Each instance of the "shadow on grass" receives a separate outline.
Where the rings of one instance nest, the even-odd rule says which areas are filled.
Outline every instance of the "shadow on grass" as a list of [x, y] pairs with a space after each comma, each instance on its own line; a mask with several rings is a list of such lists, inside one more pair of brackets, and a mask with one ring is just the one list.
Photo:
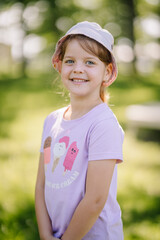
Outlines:
[[6, 77], [0, 80], [1, 91], [8, 91], [12, 89], [12, 90], [14, 89], [25, 92], [38, 91], [43, 91], [45, 86], [46, 88], [47, 86], [47, 85], [51, 84], [51, 76], [45, 75], [46, 76], [37, 77], [33, 77], [15, 78], [16, 79], [8, 78]]
[[139, 128], [137, 131], [137, 138], [140, 140], [145, 141], [160, 142], [160, 129], [151, 129], [143, 128]]
[[32, 202], [27, 202], [27, 205], [22, 208], [19, 208], [16, 212], [12, 213], [8, 213], [3, 210], [1, 206], [0, 211], [0, 227], [1, 225], [0, 238], [2, 240], [16, 240], [14, 239], [23, 240], [39, 240], [39, 236], [38, 231], [35, 214], [34, 203]]
[[[122, 76], [120, 75], [117, 80], [112, 86], [113, 90], [115, 88], [119, 89], [122, 94], [124, 90], [125, 91], [128, 91], [134, 89], [143, 89], [144, 87], [154, 92], [154, 97], [153, 101], [160, 101], [160, 93], [159, 95], [160, 89], [160, 85], [158, 84], [159, 80], [158, 77], [156, 77], [157, 81], [152, 81], [153, 76], [148, 76], [143, 77], [139, 75], [134, 75], [127, 77], [129, 76]], [[138, 96], [135, 96], [135, 100], [136, 98]]]
[[31, 78], [19, 78], [15, 79], [7, 78], [0, 80], [0, 122], [1, 122], [0, 129], [0, 138], [10, 138], [10, 124], [15, 121], [20, 111], [25, 110], [27, 107], [29, 110], [36, 109], [41, 109], [44, 107], [55, 105], [62, 101], [62, 97], [55, 93], [60, 92], [60, 87], [58, 81], [54, 81], [53, 85], [53, 76], [46, 75], [41, 77]]
[[[124, 229], [126, 229], [137, 224], [142, 224], [147, 221], [151, 225], [159, 225], [160, 221], [160, 196], [148, 196], [146, 192], [140, 189], [131, 188], [128, 195], [125, 193], [118, 196], [120, 202], [122, 206]], [[22, 208], [17, 208], [17, 211], [11, 214], [4, 211], [1, 206], [0, 211], [0, 223], [1, 227], [0, 238], [2, 240], [10, 240], [14, 239], [23, 240], [39, 240], [39, 237], [35, 215], [34, 202], [28, 201], [26, 205]], [[130, 239], [142, 239], [137, 232], [129, 232]], [[129, 202], [131, 203], [130, 208], [125, 208], [125, 203], [127, 206]], [[133, 206], [133, 202], [135, 203]]]
[[160, 223], [160, 196], [158, 196], [148, 195], [148, 193], [142, 189], [135, 188], [131, 187], [128, 192], [127, 194], [126, 192], [122, 195], [121, 193], [118, 197], [118, 199], [121, 204], [123, 215], [123, 220], [125, 228], [126, 228], [133, 225], [138, 223], [149, 222], [151, 225], [154, 224], [158, 226]]

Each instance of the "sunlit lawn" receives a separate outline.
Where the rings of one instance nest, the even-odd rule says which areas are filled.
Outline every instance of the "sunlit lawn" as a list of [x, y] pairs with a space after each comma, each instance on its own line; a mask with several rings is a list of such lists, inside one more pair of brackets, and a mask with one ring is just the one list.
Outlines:
[[[44, 77], [44, 78], [23, 79], [11, 80], [6, 79], [0, 82], [1, 115], [0, 138], [0, 203], [0, 239], [5, 240], [37, 240], [39, 239], [35, 217], [34, 206], [34, 190], [38, 161], [42, 129], [44, 119], [47, 114], [56, 109], [67, 104], [60, 94], [54, 93], [61, 90], [55, 88], [51, 83], [51, 78]], [[125, 82], [119, 79], [119, 83], [115, 84], [110, 90], [112, 109], [116, 114], [122, 125], [126, 129], [126, 133], [124, 145], [124, 163], [119, 166], [118, 197], [123, 213], [125, 240], [130, 240], [134, 239], [141, 240], [158, 240], [160, 235], [160, 190], [159, 186], [160, 178], [160, 157], [159, 142], [144, 141], [136, 139], [126, 128], [125, 109], [127, 105], [149, 101], [158, 100], [158, 90], [156, 84], [148, 81], [145, 85], [143, 83]]]

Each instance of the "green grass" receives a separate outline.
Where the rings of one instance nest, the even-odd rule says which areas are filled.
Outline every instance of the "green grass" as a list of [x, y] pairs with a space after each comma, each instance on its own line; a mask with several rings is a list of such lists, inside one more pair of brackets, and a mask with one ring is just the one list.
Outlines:
[[122, 208], [125, 231], [125, 239], [132, 240], [130, 239], [153, 240], [158, 240], [159, 235], [160, 231], [159, 227], [160, 221], [160, 198], [159, 179], [160, 181], [159, 173], [160, 167], [159, 158], [160, 152], [158, 143], [146, 142], [139, 141], [135, 139], [127, 133], [124, 144], [124, 164], [119, 167], [118, 198]]
[[[52, 77], [44, 75], [40, 77], [19, 79], [2, 79], [0, 82], [0, 119], [1, 123], [0, 128], [0, 174], [1, 178], [0, 185], [0, 239], [5, 240], [39, 240], [34, 209], [34, 191], [38, 162], [43, 122], [47, 114], [58, 108], [68, 104], [67, 97], [63, 98], [60, 94], [55, 94], [61, 90], [56, 83], [52, 84]], [[124, 226], [125, 240], [158, 240], [160, 233], [160, 190], [159, 185], [160, 179], [159, 175], [160, 165], [159, 159], [160, 151], [158, 142], [148, 141], [143, 141], [136, 138], [127, 130], [127, 120], [125, 116], [125, 110], [127, 105], [159, 100], [159, 94], [158, 85], [155, 80], [149, 77], [145, 79], [135, 76], [133, 76], [131, 81], [129, 77], [121, 78], [110, 88], [110, 103], [112, 108], [126, 132], [124, 144], [124, 163], [119, 165], [118, 194], [118, 199], [122, 209]]]

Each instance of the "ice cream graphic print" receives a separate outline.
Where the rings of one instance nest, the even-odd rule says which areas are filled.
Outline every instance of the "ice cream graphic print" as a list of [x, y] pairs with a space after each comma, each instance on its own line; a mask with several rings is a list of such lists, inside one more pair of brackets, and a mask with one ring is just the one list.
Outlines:
[[69, 143], [69, 137], [67, 136], [65, 136], [59, 140], [59, 142], [54, 145], [53, 152], [54, 156], [53, 163], [52, 171], [53, 173], [58, 164], [60, 159], [65, 153]]
[[49, 137], [47, 137], [44, 143], [44, 148], [43, 146], [44, 150], [44, 158], [45, 170], [47, 170], [47, 164], [50, 162], [51, 158], [51, 145], [52, 139], [49, 135]]
[[73, 142], [70, 146], [68, 150], [65, 158], [63, 163], [64, 169], [64, 173], [65, 175], [66, 171], [70, 170], [71, 171], [75, 160], [79, 151], [78, 146], [77, 148], [77, 143], [75, 142]]
[[64, 170], [63, 174], [64, 176], [67, 170], [71, 171], [75, 160], [79, 151], [78, 146], [77, 148], [77, 143], [76, 141], [72, 142], [69, 146], [69, 140], [70, 140], [68, 136], [63, 136], [65, 137], [60, 138], [59, 142], [55, 143], [53, 149], [53, 159], [52, 172], [53, 174], [59, 162], [60, 158], [66, 154], [66, 156], [64, 158], [63, 167], [64, 165]]

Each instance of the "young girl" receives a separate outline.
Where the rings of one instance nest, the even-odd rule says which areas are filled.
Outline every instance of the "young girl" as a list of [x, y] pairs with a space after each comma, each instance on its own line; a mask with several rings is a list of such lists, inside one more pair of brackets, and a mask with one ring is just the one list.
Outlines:
[[36, 212], [40, 236], [44, 240], [54, 240], [58, 239], [67, 240], [123, 240], [123, 230], [121, 218], [121, 211], [116, 199], [117, 187], [117, 163], [122, 162], [122, 154], [123, 132], [115, 116], [105, 102], [105, 97], [104, 90], [116, 79], [117, 73], [116, 64], [112, 53], [113, 43], [113, 37], [108, 31], [101, 28], [98, 24], [86, 21], [81, 22], [74, 26], [59, 40], [52, 60], [54, 68], [60, 73], [63, 84], [68, 90], [70, 94], [70, 105], [66, 107], [53, 112], [47, 116], [44, 124], [38, 173], [36, 187], [35, 200]]

